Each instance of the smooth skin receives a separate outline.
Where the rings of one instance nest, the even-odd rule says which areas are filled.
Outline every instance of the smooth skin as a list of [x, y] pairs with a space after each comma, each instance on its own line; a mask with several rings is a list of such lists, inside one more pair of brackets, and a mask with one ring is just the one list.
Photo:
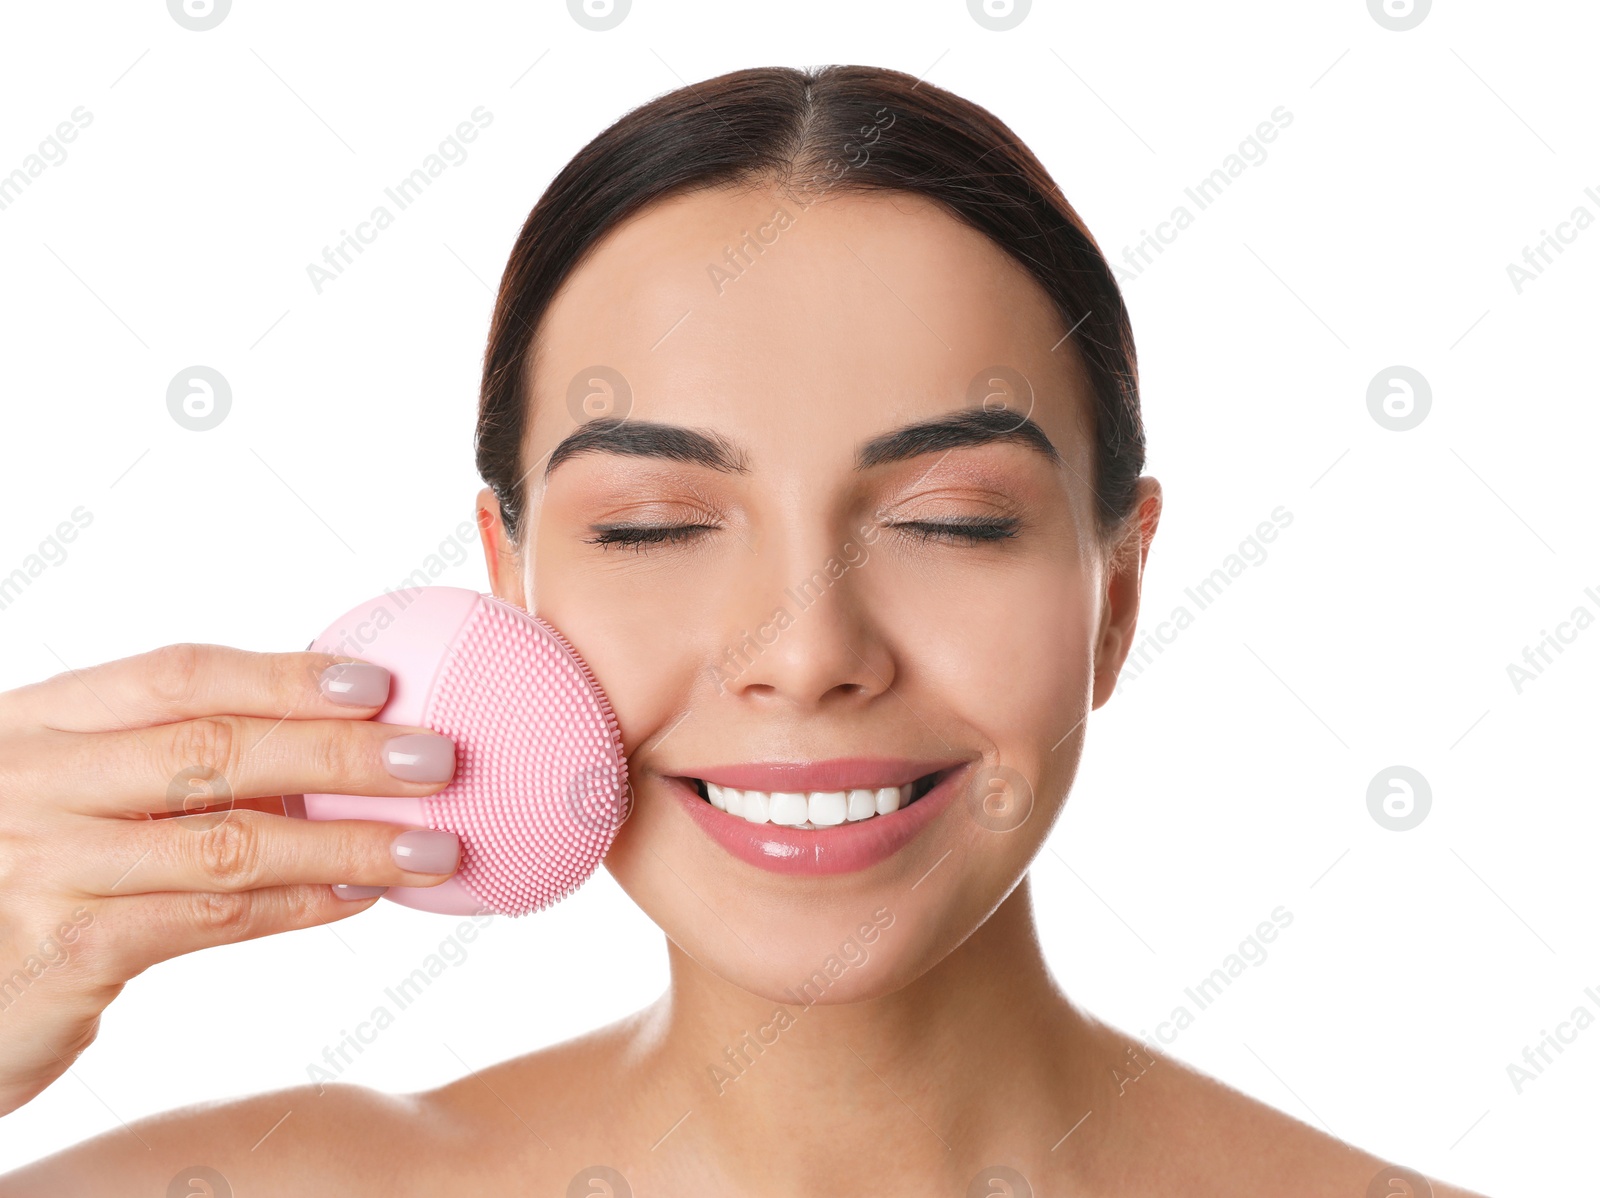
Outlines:
[[[562, 287], [544, 325], [524, 460], [529, 472], [525, 524], [513, 542], [487, 488], [477, 504], [493, 591], [561, 627], [603, 680], [623, 728], [636, 804], [604, 864], [668, 938], [671, 984], [652, 1006], [590, 1034], [425, 1092], [390, 1097], [356, 1086], [304, 1087], [164, 1114], [97, 1137], [0, 1180], [0, 1193], [159, 1193], [182, 1165], [210, 1161], [240, 1194], [603, 1193], [579, 1171], [599, 1163], [617, 1171], [635, 1195], [989, 1194], [994, 1165], [1016, 1170], [1037, 1194], [1210, 1195], [1273, 1193], [1349, 1198], [1408, 1191], [1372, 1186], [1387, 1164], [1194, 1071], [1076, 1008], [1051, 977], [1038, 941], [1027, 870], [1057, 818], [1076, 772], [1089, 713], [1109, 700], [1136, 626], [1143, 573], [1162, 507], [1159, 483], [1141, 478], [1134, 516], [1108, 539], [1094, 525], [1091, 398], [1067, 330], [1031, 277], [984, 238], [917, 196], [836, 194], [808, 207], [767, 188], [702, 193], [654, 205], [611, 234]], [[163, 912], [113, 968], [104, 950], [50, 983], [70, 1016], [39, 1024], [33, 1037], [86, 1045], [99, 1011], [131, 975], [165, 955], [349, 915], [318, 881], [419, 884], [384, 864], [382, 827], [295, 829], [266, 813], [246, 826], [289, 890], [243, 924], [208, 916], [194, 894], [281, 881], [265, 868], [237, 872], [231, 887], [181, 852], [162, 883], [192, 894], [98, 898], [151, 832], [116, 818], [158, 800], [171, 763], [124, 739], [120, 757], [91, 754], [71, 736], [107, 735], [84, 688], [68, 677], [0, 697], [6, 743], [31, 754], [3, 793], [40, 833], [70, 824], [87, 849], [72, 863], [37, 849], [0, 909], [15, 944], [89, 896], [101, 927], [131, 927], [135, 901]], [[665, 779], [718, 763], [877, 754], [961, 759], [1021, 780], [1027, 817], [999, 832], [958, 801], [894, 858], [853, 874], [811, 878], [771, 874], [733, 858], [697, 830]], [[256, 766], [254, 792], [393, 788], [363, 757], [378, 729], [306, 692], [304, 655], [214, 657], [195, 686], [177, 686], [173, 652], [105, 667], [96, 679], [160, 725], [222, 711], [269, 720], [294, 709], [296, 731]], [[597, 363], [619, 370], [630, 386], [623, 416], [715, 433], [741, 469], [606, 452], [577, 454], [544, 475], [548, 454], [577, 427], [567, 385]], [[857, 447], [890, 429], [972, 408], [968, 384], [998, 363], [1033, 380], [1033, 401], [1006, 400], [1041, 426], [1060, 462], [1012, 439], [947, 449], [858, 471]], [[782, 207], [791, 219], [766, 252], [718, 292], [706, 267]], [[16, 1105], [50, 1081], [50, 1062], [19, 1054], [8, 1039], [2, 1074]], [[730, 670], [726, 651], [785, 607], [791, 619], [762, 651]], [[616, 524], [695, 529], [638, 547], [594, 542]], [[809, 1007], [785, 995], [834, 955], [850, 963]], [[929, 529], [965, 520], [1011, 520], [1015, 535], [981, 542]], [[845, 552], [851, 563], [812, 603], [797, 604], [790, 589]], [[288, 1108], [314, 1106], [317, 1117], [284, 1123], [270, 1152], [246, 1148]], [[760, 1028], [765, 1047], [742, 1058], [726, 1051]], [[1470, 1193], [1433, 1182], [1437, 1198]], [[869, 944], [860, 929], [885, 911]]]

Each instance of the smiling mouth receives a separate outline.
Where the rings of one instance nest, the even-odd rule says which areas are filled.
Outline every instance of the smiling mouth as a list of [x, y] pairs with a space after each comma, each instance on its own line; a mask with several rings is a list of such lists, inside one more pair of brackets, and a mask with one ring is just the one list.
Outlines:
[[882, 819], [922, 798], [959, 765], [926, 774], [911, 782], [897, 786], [829, 791], [786, 791], [771, 792], [725, 787], [696, 778], [687, 778], [702, 799], [719, 810], [753, 824], [770, 824], [803, 830], [833, 827], [848, 823], [863, 823]]

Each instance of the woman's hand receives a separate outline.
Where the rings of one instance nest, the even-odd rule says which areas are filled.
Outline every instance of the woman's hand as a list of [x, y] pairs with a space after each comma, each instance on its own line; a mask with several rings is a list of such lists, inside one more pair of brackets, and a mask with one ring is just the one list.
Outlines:
[[101, 1013], [129, 980], [153, 963], [202, 948], [330, 922], [367, 909], [387, 885], [436, 886], [455, 870], [460, 849], [454, 834], [363, 820], [314, 821], [284, 817], [281, 796], [323, 792], [363, 795], [429, 795], [442, 789], [454, 771], [454, 744], [428, 730], [371, 721], [388, 696], [388, 673], [378, 666], [319, 653], [256, 653], [220, 646], [181, 643], [0, 693], [0, 1116], [16, 1109], [50, 1085], [95, 1038]]

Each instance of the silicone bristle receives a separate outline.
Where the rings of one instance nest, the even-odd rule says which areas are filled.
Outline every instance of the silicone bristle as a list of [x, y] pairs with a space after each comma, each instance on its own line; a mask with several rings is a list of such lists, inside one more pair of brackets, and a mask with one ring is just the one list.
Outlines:
[[457, 742], [456, 775], [448, 787], [423, 801], [431, 827], [457, 831], [463, 847], [456, 880], [486, 905], [505, 915], [534, 913], [569, 895], [593, 874], [627, 813], [627, 765], [617, 718], [584, 661], [550, 624], [486, 595], [462, 627], [435, 681], [424, 724]]

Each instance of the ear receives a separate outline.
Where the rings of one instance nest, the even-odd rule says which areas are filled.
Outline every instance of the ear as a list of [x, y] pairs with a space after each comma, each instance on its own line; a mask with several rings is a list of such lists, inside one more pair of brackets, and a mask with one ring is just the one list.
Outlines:
[[490, 487], [484, 487], [477, 493], [475, 512], [492, 591], [496, 597], [526, 609], [519, 551], [508, 534], [503, 522], [498, 498]]
[[1162, 495], [1159, 481], [1145, 475], [1138, 480], [1135, 515], [1123, 536], [1110, 555], [1106, 588], [1102, 609], [1102, 620], [1094, 657], [1093, 708], [1098, 709], [1113, 693], [1118, 676], [1133, 643], [1137, 626], [1144, 568], [1162, 509]]

